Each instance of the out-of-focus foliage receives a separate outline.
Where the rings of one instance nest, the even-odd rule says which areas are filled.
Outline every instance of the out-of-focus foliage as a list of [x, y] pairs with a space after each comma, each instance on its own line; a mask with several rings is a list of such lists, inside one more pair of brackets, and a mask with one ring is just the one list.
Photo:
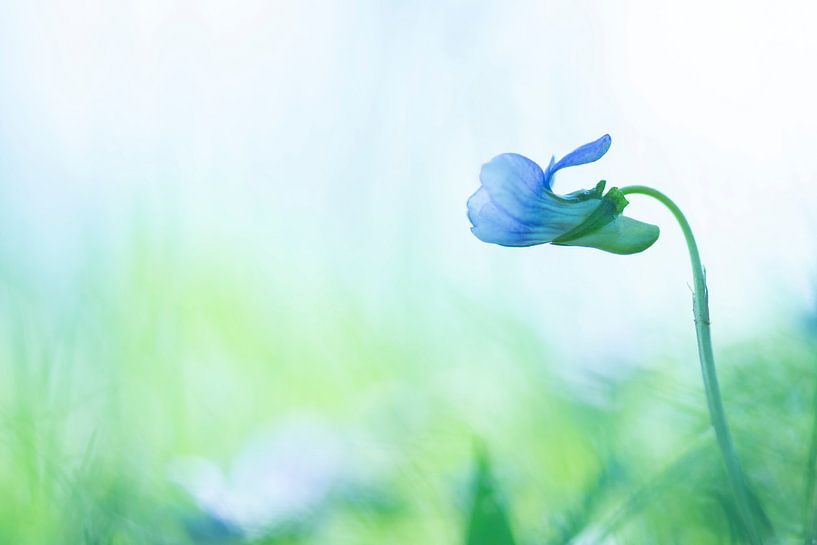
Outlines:
[[[575, 369], [583, 347], [557, 359], [534, 324], [521, 323], [503, 310], [430, 275], [420, 286], [395, 278], [389, 301], [377, 306], [320, 271], [310, 274], [262, 267], [248, 254], [187, 248], [182, 252], [140, 233], [126, 251], [92, 252], [81, 280], [59, 296], [24, 271], [24, 264], [4, 256], [0, 337], [0, 542], [20, 544], [134, 544], [237, 543], [274, 544], [489, 543], [512, 543], [506, 508], [517, 544], [610, 543], [732, 543], [741, 541], [722, 467], [708, 423], [693, 347], [685, 354], [666, 353], [644, 361], [612, 362], [602, 375]], [[817, 381], [814, 330], [781, 320], [765, 337], [723, 347], [718, 353], [727, 410], [754, 492], [768, 515], [767, 533], [780, 543], [801, 543], [814, 528]], [[473, 467], [473, 438], [477, 436], [491, 455]]]
[[515, 545], [511, 524], [504, 503], [496, 486], [490, 467], [488, 455], [481, 449], [477, 454], [472, 485], [472, 505], [468, 515], [465, 541], [465, 545]]

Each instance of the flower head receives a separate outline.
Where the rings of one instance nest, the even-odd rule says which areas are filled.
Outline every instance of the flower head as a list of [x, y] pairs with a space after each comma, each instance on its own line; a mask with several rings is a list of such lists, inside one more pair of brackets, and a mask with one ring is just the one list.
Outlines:
[[614, 187], [604, 194], [605, 181], [600, 181], [593, 189], [577, 191], [566, 195], [557, 195], [552, 190], [553, 176], [563, 168], [594, 162], [607, 152], [612, 142], [608, 134], [595, 141], [581, 146], [557, 162], [553, 157], [544, 172], [536, 163], [521, 155], [510, 153], [499, 155], [483, 166], [480, 175], [481, 187], [468, 199], [468, 215], [474, 235], [482, 241], [507, 246], [521, 247], [547, 243], [559, 245], [591, 247], [618, 254], [630, 254], [643, 251], [653, 244], [659, 236], [659, 228], [621, 215], [628, 202], [620, 190]]

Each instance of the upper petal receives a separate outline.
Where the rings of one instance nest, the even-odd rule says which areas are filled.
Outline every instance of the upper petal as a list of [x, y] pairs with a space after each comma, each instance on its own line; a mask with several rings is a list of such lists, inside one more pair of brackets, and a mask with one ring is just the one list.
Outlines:
[[480, 172], [480, 181], [490, 194], [491, 198], [496, 204], [505, 209], [513, 215], [524, 209], [535, 208], [537, 200], [541, 198], [547, 189], [544, 182], [544, 174], [541, 168], [533, 161], [521, 155], [513, 153], [506, 153], [493, 158], [490, 162], [483, 165]]
[[610, 147], [611, 143], [611, 137], [606, 134], [595, 141], [589, 143], [581, 146], [568, 154], [556, 163], [552, 161], [545, 173], [545, 183], [549, 190], [552, 185], [552, 177], [560, 169], [573, 166], [590, 163], [596, 161], [606, 154]]

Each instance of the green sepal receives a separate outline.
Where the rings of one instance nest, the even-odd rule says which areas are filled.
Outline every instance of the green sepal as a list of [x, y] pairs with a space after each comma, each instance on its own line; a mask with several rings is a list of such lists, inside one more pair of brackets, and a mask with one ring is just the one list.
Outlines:
[[601, 228], [586, 235], [566, 242], [558, 243], [560, 245], [590, 247], [621, 255], [628, 255], [641, 252], [650, 247], [659, 238], [660, 230], [657, 226], [639, 221], [625, 216], [619, 216]]
[[[598, 206], [582, 223], [553, 240], [552, 244], [563, 245], [575, 240], [585, 237], [599, 230], [617, 218], [629, 203], [622, 192], [618, 188], [612, 187], [602, 199]], [[603, 190], [604, 185], [604, 181], [601, 181], [592, 192]]]
[[602, 179], [594, 189], [575, 192], [564, 197], [569, 200], [580, 201], [599, 198], [601, 202], [597, 208], [580, 224], [552, 241], [556, 245], [590, 247], [621, 255], [627, 255], [643, 251], [651, 246], [658, 238], [660, 231], [657, 226], [641, 222], [621, 215], [624, 209], [629, 203], [623, 193], [614, 186], [602, 197], [605, 183]]
[[553, 194], [554, 197], [561, 200], [571, 202], [580, 202], [595, 199], [601, 199], [603, 194], [606, 183], [606, 180], [600, 180], [594, 188], [592, 189], [579, 190], [565, 195], [559, 195]]

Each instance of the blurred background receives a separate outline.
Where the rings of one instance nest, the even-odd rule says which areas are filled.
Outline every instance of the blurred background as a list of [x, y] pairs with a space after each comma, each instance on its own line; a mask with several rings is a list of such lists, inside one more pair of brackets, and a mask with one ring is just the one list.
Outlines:
[[541, 163], [610, 132], [614, 144], [603, 161], [560, 173], [555, 190], [566, 193], [606, 179], [610, 185], [651, 184], [676, 199], [695, 228], [708, 274], [714, 337], [728, 414], [772, 541], [798, 544], [816, 533], [813, 499], [817, 437], [815, 277], [817, 78], [808, 61], [817, 55], [816, 10], [810, 2], [579, 2], [161, 1], [2, 2], [0, 41], [0, 542], [19, 544], [254, 543], [377, 544], [733, 543], [742, 539], [709, 424], [696, 356], [687, 255], [678, 229], [660, 206], [633, 195], [627, 214], [662, 226], [660, 241], [647, 252], [626, 258], [583, 248], [508, 249], [481, 243], [470, 234], [464, 202], [477, 188], [480, 165], [499, 153], [517, 151]]

